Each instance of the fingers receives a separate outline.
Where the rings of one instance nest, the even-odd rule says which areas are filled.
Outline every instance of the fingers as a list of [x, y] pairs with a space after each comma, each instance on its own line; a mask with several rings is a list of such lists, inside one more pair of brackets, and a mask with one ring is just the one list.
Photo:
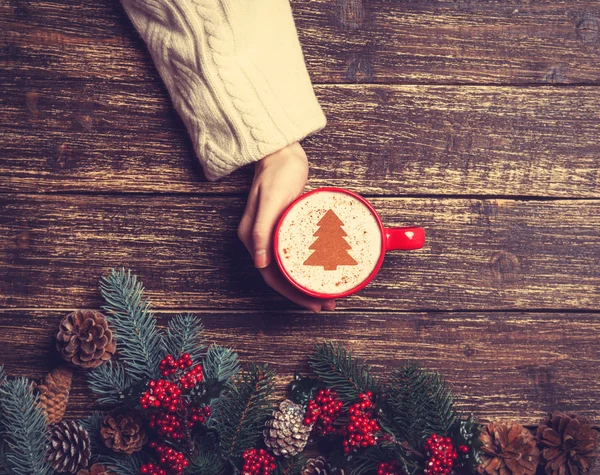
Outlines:
[[289, 204], [289, 200], [283, 200], [279, 197], [264, 192], [259, 194], [257, 210], [252, 231], [252, 239], [253, 247], [252, 251], [255, 267], [261, 269], [269, 266], [272, 259], [272, 240], [275, 227], [280, 216], [284, 210]]
[[323, 310], [332, 311], [335, 309], [335, 300], [332, 299], [324, 300], [311, 297], [301, 292], [295, 288], [288, 282], [284, 278], [273, 263], [267, 267], [259, 269], [265, 281], [270, 287], [298, 305], [302, 306], [315, 313], [319, 313]]

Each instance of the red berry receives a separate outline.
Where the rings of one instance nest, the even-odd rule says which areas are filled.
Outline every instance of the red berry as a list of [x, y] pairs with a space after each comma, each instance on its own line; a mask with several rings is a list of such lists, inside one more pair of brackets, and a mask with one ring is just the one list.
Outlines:
[[309, 426], [315, 424], [316, 431], [321, 435], [325, 435], [336, 431], [333, 425], [342, 412], [343, 404], [338, 398], [336, 392], [329, 389], [320, 389], [317, 393], [314, 398], [308, 402], [307, 408], [303, 424]]
[[242, 471], [242, 475], [269, 475], [276, 469], [275, 460], [273, 456], [263, 449], [258, 450], [253, 448], [245, 451], [242, 455], [244, 463]]
[[[443, 437], [433, 433], [427, 440], [425, 444], [425, 449], [429, 460], [426, 462], [425, 475], [445, 475], [450, 474], [455, 462], [458, 457], [458, 454], [449, 437]], [[466, 446], [462, 446], [458, 449], [462, 452], [464, 447], [468, 450]]]

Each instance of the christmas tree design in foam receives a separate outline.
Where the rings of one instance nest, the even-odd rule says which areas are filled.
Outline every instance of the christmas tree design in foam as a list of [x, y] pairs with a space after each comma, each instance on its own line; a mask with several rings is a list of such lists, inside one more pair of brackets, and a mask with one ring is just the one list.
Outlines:
[[325, 214], [318, 223], [319, 228], [314, 234], [317, 238], [309, 248], [314, 251], [304, 263], [304, 265], [311, 266], [323, 266], [324, 270], [336, 270], [338, 266], [345, 265], [353, 266], [358, 264], [356, 260], [346, 251], [352, 248], [344, 238], [348, 234], [341, 228], [344, 224], [330, 208]]

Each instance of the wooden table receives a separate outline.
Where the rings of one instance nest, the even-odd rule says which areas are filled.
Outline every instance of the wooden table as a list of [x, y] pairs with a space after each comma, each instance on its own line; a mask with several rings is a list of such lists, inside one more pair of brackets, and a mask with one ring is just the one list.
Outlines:
[[[245, 361], [267, 361], [279, 371], [281, 388], [296, 370], [306, 369], [306, 355], [323, 339], [337, 340], [372, 362], [378, 374], [409, 358], [444, 373], [454, 386], [460, 408], [486, 419], [512, 418], [534, 426], [551, 409], [572, 410], [600, 421], [600, 6], [597, 1], [473, 1], [294, 0], [292, 5], [311, 76], [330, 123], [325, 131], [304, 141], [311, 160], [310, 188], [328, 185], [347, 187], [369, 197], [389, 225], [423, 224], [430, 239], [422, 252], [390, 254], [376, 280], [360, 294], [340, 301], [334, 314], [310, 315], [274, 294], [261, 281], [235, 234], [253, 171], [245, 169], [217, 183], [205, 182], [194, 158], [191, 144], [143, 45], [117, 1], [3, 0], [0, 4], [1, 97], [0, 128], [0, 359], [10, 373], [39, 378], [56, 363], [48, 357], [59, 318], [71, 309], [99, 307], [98, 279], [112, 267], [130, 267], [141, 277], [162, 321], [179, 312], [192, 311], [203, 317], [210, 340], [237, 348]], [[76, 376], [69, 414], [76, 417], [88, 411], [92, 401], [82, 372]]]

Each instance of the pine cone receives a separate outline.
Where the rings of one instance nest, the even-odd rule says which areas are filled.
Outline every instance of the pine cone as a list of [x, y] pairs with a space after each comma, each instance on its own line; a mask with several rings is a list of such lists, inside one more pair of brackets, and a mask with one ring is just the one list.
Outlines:
[[46, 456], [48, 462], [56, 472], [75, 474], [80, 468], [86, 468], [89, 464], [91, 454], [90, 441], [87, 431], [80, 425], [73, 421], [62, 421], [55, 425], [50, 430], [50, 438], [49, 445]]
[[143, 424], [141, 417], [136, 414], [130, 414], [119, 412], [113, 412], [104, 417], [101, 429], [101, 436], [106, 446], [107, 447], [118, 453], [124, 453], [129, 455], [140, 450], [147, 441], [147, 436], [142, 426]]
[[546, 418], [537, 429], [536, 436], [541, 448], [541, 462], [545, 467], [545, 473], [549, 475], [576, 475], [588, 473], [593, 464], [598, 446], [598, 432], [592, 429], [591, 423], [587, 418], [573, 414], [567, 414], [559, 412], [554, 412], [551, 417]]
[[481, 454], [482, 463], [477, 468], [478, 474], [495, 475], [534, 475], [539, 461], [539, 451], [532, 433], [521, 425], [515, 422], [509, 421], [507, 422], [493, 422], [482, 428], [480, 439], [482, 443]]
[[289, 400], [284, 400], [279, 406], [278, 410], [274, 411], [273, 418], [267, 421], [263, 432], [265, 445], [277, 456], [283, 455], [285, 457], [294, 456], [303, 450], [308, 440], [311, 430], [311, 426], [304, 425], [304, 415], [305, 411], [303, 406], [296, 404]]
[[319, 457], [308, 460], [306, 464], [301, 471], [301, 475], [344, 475], [344, 471], [341, 469], [332, 469], [331, 465], [327, 461], [324, 457], [320, 456]]
[[56, 368], [46, 376], [41, 384], [37, 385], [37, 389], [39, 393], [39, 404], [43, 409], [46, 414], [48, 425], [55, 424], [61, 421], [64, 415], [67, 406], [73, 373], [69, 367], [65, 366], [61, 366]]
[[56, 347], [63, 358], [75, 365], [85, 368], [95, 368], [105, 361], [109, 360], [116, 350], [116, 342], [103, 314], [92, 310], [78, 310], [65, 316], [61, 321], [56, 338]]
[[77, 472], [77, 475], [117, 475], [116, 473], [109, 470], [106, 466], [102, 464], [97, 463], [92, 465], [89, 469], [82, 469]]

